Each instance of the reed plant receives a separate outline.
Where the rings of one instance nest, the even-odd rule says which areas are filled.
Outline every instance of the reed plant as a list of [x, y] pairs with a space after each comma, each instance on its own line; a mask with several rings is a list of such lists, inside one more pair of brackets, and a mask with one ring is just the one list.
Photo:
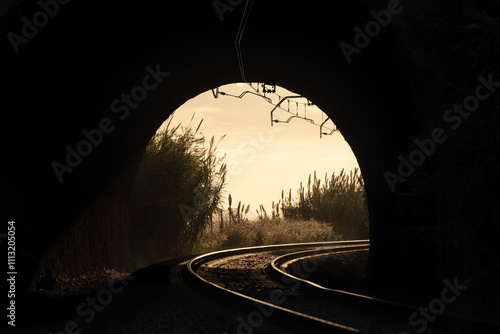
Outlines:
[[147, 145], [142, 162], [137, 173], [131, 197], [132, 217], [132, 248], [136, 266], [143, 266], [168, 258], [182, 255], [190, 252], [198, 234], [211, 224], [214, 213], [221, 208], [222, 197], [226, 178], [226, 165], [223, 161], [225, 157], [218, 156], [217, 151], [218, 142], [212, 136], [206, 148], [205, 137], [199, 133], [203, 120], [198, 125], [194, 131], [191, 127], [184, 128], [179, 125], [171, 127], [171, 117], [165, 130], [156, 134]]
[[[301, 182], [295, 198], [290, 189], [287, 196], [282, 190], [281, 199], [281, 209], [283, 217], [287, 219], [300, 220], [307, 220], [312, 219], [330, 224], [336, 232], [343, 235], [344, 239], [357, 239], [368, 238], [369, 230], [369, 223], [367, 206], [363, 180], [358, 167], [346, 174], [344, 169], [336, 176], [334, 172], [330, 178], [326, 174], [323, 182], [316, 176], [316, 172], [309, 176], [306, 187]], [[279, 208], [273, 205], [273, 216], [279, 216]]]

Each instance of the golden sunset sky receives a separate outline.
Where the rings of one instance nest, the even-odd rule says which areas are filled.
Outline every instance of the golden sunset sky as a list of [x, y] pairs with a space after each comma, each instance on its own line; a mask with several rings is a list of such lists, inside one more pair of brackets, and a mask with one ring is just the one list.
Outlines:
[[[326, 171], [330, 177], [332, 172], [339, 173], [343, 168], [349, 171], [358, 166], [356, 159], [351, 149], [340, 132], [336, 131], [333, 135], [327, 135], [320, 139], [320, 127], [302, 119], [294, 118], [288, 123], [275, 123], [271, 128], [270, 113], [274, 107], [261, 97], [249, 93], [240, 99], [224, 95], [214, 98], [212, 91], [207, 91], [188, 101], [175, 111], [171, 126], [181, 123], [186, 128], [195, 112], [191, 127], [196, 127], [202, 118], [203, 123], [200, 129], [207, 141], [213, 136], [217, 139], [226, 134], [218, 146], [219, 155], [227, 154], [225, 160], [228, 166], [228, 177], [225, 197], [227, 207], [227, 194], [232, 194], [234, 207], [240, 200], [244, 204], [250, 204], [252, 214], [262, 203], [270, 213], [271, 203], [280, 199], [282, 189], [286, 194], [291, 187], [294, 196], [301, 181], [307, 183], [308, 175], [316, 171], [318, 177], [323, 180]], [[247, 83], [239, 83], [219, 87], [219, 91], [239, 96], [245, 90], [254, 91]], [[306, 107], [307, 117], [313, 119], [316, 124], [321, 124], [327, 117], [316, 105]], [[290, 114], [280, 110], [274, 112], [274, 117], [281, 120], [287, 120]], [[290, 112], [297, 113], [296, 102], [306, 103], [307, 99], [293, 99], [290, 105]], [[276, 94], [281, 96], [298, 95], [276, 86]], [[271, 98], [273, 103], [277, 104], [280, 98], [274, 94], [266, 94]], [[298, 111], [299, 115], [304, 116], [304, 104], [299, 104]], [[324, 126], [335, 128], [334, 124], [329, 120]], [[288, 101], [281, 105], [288, 110]]]

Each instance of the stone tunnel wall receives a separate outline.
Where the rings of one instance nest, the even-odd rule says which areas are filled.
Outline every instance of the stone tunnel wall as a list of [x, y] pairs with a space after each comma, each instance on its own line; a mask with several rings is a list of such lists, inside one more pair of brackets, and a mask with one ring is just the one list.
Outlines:
[[[500, 17], [498, 7], [465, 0], [457, 7], [453, 1], [442, 0], [399, 15], [403, 20], [396, 20], [348, 63], [338, 46], [341, 41], [353, 42], [354, 26], [361, 26], [373, 19], [369, 10], [383, 8], [384, 1], [338, 2], [332, 12], [310, 7], [299, 8], [303, 18], [298, 23], [290, 21], [283, 8], [298, 10], [279, 2], [267, 3], [255, 1], [241, 46], [247, 80], [274, 83], [306, 96], [320, 106], [337, 124], [356, 155], [366, 182], [371, 222], [371, 276], [376, 284], [391, 289], [398, 284], [410, 289], [439, 289], [443, 277], [480, 277], [477, 286], [498, 260], [489, 254], [498, 254], [498, 146], [498, 94], [493, 94], [455, 130], [443, 118], [443, 113], [475, 92], [479, 75], [500, 80], [497, 58], [499, 41], [494, 18]], [[201, 4], [153, 2], [147, 6], [130, 1], [118, 4], [112, 2], [96, 11], [92, 4], [71, 3], [16, 55], [5, 38], [1, 51], [8, 55], [3, 66], [2, 86], [14, 111], [12, 123], [4, 134], [4, 151], [14, 163], [3, 167], [2, 172], [9, 177], [9, 189], [21, 195], [9, 199], [14, 207], [19, 207], [19, 235], [27, 255], [24, 261], [27, 278], [34, 263], [55, 263], [62, 252], [70, 272], [106, 265], [127, 266], [129, 255], [115, 253], [127, 244], [126, 190], [133, 177], [134, 161], [161, 122], [182, 103], [202, 92], [220, 85], [242, 80], [234, 43], [244, 6], [236, 8], [220, 21], [209, 2]], [[50, 166], [52, 161], [64, 159], [65, 145], [75, 145], [81, 138], [82, 128], [94, 128], [104, 117], [111, 117], [118, 126], [89, 157], [59, 184]], [[110, 109], [110, 102], [143, 81], [146, 66], [158, 66], [171, 73], [158, 90], [154, 91], [123, 122]], [[432, 137], [433, 129], [446, 127], [447, 139], [435, 147], [435, 151], [391, 190], [384, 175], [387, 170], [397, 174], [401, 156], [408, 159], [416, 147], [415, 141]], [[304, 45], [284, 54], [276, 45]], [[114, 242], [114, 226], [124, 227], [118, 244]], [[261, 27], [270, 27], [279, 38], [267, 37]], [[107, 251], [97, 252], [93, 240], [100, 240]], [[53, 252], [45, 260], [37, 259], [38, 254], [46, 254], [50, 246]], [[117, 177], [115, 173], [125, 166], [131, 173]], [[88, 26], [88, 17], [93, 17], [93, 25], [83, 32], [80, 26]], [[176, 21], [180, 12], [188, 16], [188, 21]], [[22, 27], [14, 25], [8, 28], [18, 32]], [[81, 248], [76, 246], [75, 240], [81, 241]]]

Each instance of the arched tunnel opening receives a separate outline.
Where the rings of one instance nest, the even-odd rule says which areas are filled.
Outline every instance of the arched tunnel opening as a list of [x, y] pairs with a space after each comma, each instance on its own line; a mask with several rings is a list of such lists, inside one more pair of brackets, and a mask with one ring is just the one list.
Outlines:
[[[355, 156], [333, 121], [316, 105], [306, 97], [277, 86], [263, 83], [236, 83], [215, 88], [199, 95], [188, 101], [170, 115], [150, 141], [137, 172], [132, 190], [132, 254], [136, 270], [144, 266], [144, 261], [155, 252], [166, 258], [231, 248], [283, 243], [367, 239], [369, 235], [368, 212], [361, 173]], [[147, 264], [166, 260], [158, 255]], [[194, 167], [185, 161], [192, 157], [197, 163]], [[195, 182], [193, 174], [199, 175]]]
[[[99, 5], [76, 3], [59, 4], [57, 13], [43, 15], [39, 2], [26, 0], [2, 9], [1, 31], [7, 37], [1, 41], [2, 103], [10, 117], [2, 132], [2, 148], [9, 161], [2, 165], [2, 180], [6, 194], [5, 211], [16, 230], [16, 293], [22, 297], [42, 274], [40, 265], [64, 266], [68, 274], [77, 275], [106, 267], [128, 272], [132, 269], [131, 236], [128, 198], [145, 147], [166, 116], [191, 98], [225, 84], [239, 82], [264, 82], [284, 87], [313, 101], [333, 119], [353, 151], [363, 174], [370, 218], [370, 258], [367, 269], [371, 286], [380, 296], [417, 295], [430, 300], [443, 289], [444, 280], [470, 283], [462, 307], [475, 316], [490, 315], [496, 309], [490, 301], [498, 296], [498, 243], [498, 107], [497, 21], [499, 11], [496, 5], [463, 0], [460, 6], [452, 6], [445, 0], [433, 3], [361, 1], [335, 3], [331, 11], [296, 3], [245, 1], [222, 8], [207, 2], [202, 4], [115, 2]], [[386, 26], [377, 23], [386, 11], [394, 12]], [[179, 21], [179, 12], [187, 17]]]

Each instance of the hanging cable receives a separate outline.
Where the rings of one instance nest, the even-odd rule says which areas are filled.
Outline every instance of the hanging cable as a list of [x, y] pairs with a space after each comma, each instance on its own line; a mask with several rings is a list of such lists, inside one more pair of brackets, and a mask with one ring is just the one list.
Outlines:
[[253, 0], [247, 0], [243, 14], [235, 41], [236, 52], [237, 54], [241, 77], [243, 81], [243, 82], [247, 82], [245, 75], [243, 62], [241, 50], [241, 41], [250, 13], [253, 2]]

